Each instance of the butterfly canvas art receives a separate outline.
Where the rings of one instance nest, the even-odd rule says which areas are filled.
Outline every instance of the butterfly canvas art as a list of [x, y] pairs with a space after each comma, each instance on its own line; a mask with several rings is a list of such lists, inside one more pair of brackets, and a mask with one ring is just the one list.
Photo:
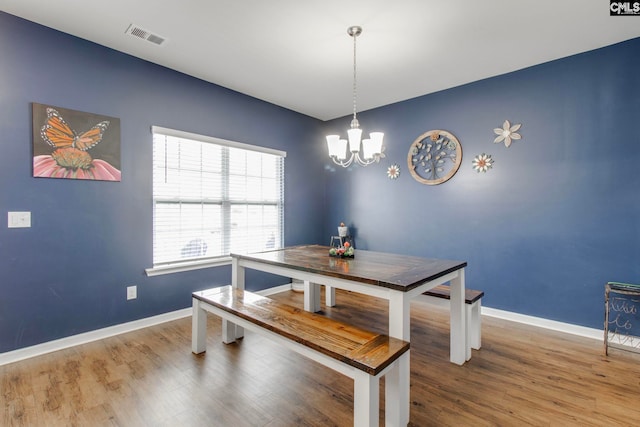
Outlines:
[[41, 104], [33, 103], [33, 176], [37, 177], [90, 180], [121, 181], [120, 136], [120, 119], [112, 117]]

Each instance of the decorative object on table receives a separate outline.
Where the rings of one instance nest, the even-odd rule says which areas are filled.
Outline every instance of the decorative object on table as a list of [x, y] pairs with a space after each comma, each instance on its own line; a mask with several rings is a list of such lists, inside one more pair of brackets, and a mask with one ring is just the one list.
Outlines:
[[346, 258], [353, 258], [355, 251], [348, 241], [342, 246], [336, 247], [331, 247], [329, 250], [329, 255], [333, 257]]
[[32, 107], [33, 147], [33, 177], [115, 181], [121, 181], [120, 160], [120, 119], [112, 117], [34, 103]]
[[505, 120], [502, 128], [495, 128], [494, 133], [498, 136], [494, 139], [494, 143], [499, 143], [504, 141], [506, 148], [510, 147], [512, 140], [521, 140], [521, 134], [516, 133], [522, 125], [520, 124], [514, 124], [512, 127], [508, 120]]
[[476, 172], [486, 172], [493, 167], [493, 163], [494, 161], [491, 156], [484, 153], [476, 156], [473, 160], [473, 167]]
[[400, 168], [397, 164], [393, 164], [387, 168], [387, 174], [388, 178], [393, 179], [397, 179], [399, 176], [400, 172]]
[[342, 221], [338, 227], [337, 226], [338, 231], [338, 235], [331, 236], [330, 246], [333, 248], [338, 248], [342, 247], [348, 243], [353, 249], [354, 245], [354, 238], [349, 235], [349, 228]]
[[635, 352], [640, 352], [640, 285], [614, 282], [608, 282], [605, 286], [605, 312], [604, 335], [604, 345], [605, 355], [608, 355], [609, 348], [613, 348]]
[[455, 136], [449, 132], [442, 130], [432, 130], [422, 134], [411, 144], [407, 158], [407, 165], [410, 173], [414, 179], [421, 183], [429, 185], [436, 185], [445, 182], [455, 175], [459, 168], [462, 160], [462, 149], [461, 145]]
[[349, 230], [347, 226], [342, 221], [338, 228], [338, 235], [331, 236], [330, 246], [336, 248], [343, 247], [347, 242], [353, 248], [355, 248], [355, 238], [349, 234]]
[[[348, 139], [340, 139], [340, 135], [329, 135], [326, 137], [329, 155], [335, 164], [344, 167], [348, 167], [353, 163], [365, 166], [378, 161], [382, 157], [384, 132], [371, 132], [368, 139], [361, 140], [362, 133], [356, 115], [357, 80], [356, 77], [356, 39], [362, 32], [362, 28], [358, 26], [352, 26], [347, 29], [347, 33], [353, 38], [353, 118], [351, 122], [351, 128], [347, 131]], [[359, 152], [362, 145], [362, 158]], [[347, 159], [348, 152], [351, 156]], [[347, 151], [347, 141], [349, 146]]]
[[348, 227], [345, 226], [344, 222], [341, 222], [338, 228], [338, 236], [341, 237], [346, 237], [348, 234]]

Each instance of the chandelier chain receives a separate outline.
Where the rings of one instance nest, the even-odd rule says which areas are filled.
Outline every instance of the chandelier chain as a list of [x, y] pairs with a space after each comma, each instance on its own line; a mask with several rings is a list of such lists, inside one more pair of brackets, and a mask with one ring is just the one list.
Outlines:
[[359, 33], [354, 33], [353, 36], [353, 117], [354, 123], [357, 123], [356, 114], [357, 83], [356, 62], [356, 39]]

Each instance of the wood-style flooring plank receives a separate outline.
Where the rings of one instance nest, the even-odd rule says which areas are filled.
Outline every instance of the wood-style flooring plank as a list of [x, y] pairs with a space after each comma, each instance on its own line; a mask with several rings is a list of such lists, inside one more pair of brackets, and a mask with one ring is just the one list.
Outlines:
[[[266, 338], [247, 332], [245, 338], [232, 345], [222, 345], [220, 319], [208, 315], [207, 353], [198, 356], [191, 353], [191, 319], [187, 318], [159, 325], [0, 367], [0, 426], [150, 426], [220, 426], [225, 427], [352, 426], [353, 383], [350, 379], [275, 344]], [[640, 426], [640, 355], [612, 349], [608, 357], [604, 356], [601, 342], [483, 316], [482, 346], [463, 367], [449, 363], [449, 311], [414, 301], [411, 306], [411, 426]], [[387, 333], [388, 309], [385, 301], [337, 290], [337, 307], [323, 307], [325, 315], [379, 333]], [[304, 301], [301, 293], [285, 292], [271, 297], [301, 307]]]

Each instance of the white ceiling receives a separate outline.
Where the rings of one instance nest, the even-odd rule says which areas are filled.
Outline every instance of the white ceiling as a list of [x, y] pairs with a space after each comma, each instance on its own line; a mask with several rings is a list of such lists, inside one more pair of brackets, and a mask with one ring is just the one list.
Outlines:
[[[640, 36], [640, 17], [610, 17], [607, 0], [232, 0], [0, 0], [0, 10], [97, 43], [319, 119], [326, 120], [351, 114], [353, 43], [345, 30], [352, 25], [362, 25], [363, 33], [357, 40], [358, 88], [358, 112], [419, 96]], [[131, 23], [167, 39], [161, 47], [124, 33]]]

